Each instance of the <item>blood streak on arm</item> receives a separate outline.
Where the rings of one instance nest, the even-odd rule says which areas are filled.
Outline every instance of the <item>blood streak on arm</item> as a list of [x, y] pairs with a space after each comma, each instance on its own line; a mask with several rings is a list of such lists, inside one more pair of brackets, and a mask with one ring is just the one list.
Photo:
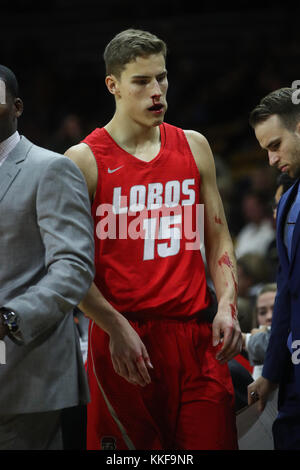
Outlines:
[[231, 261], [227, 252], [226, 251], [218, 261], [219, 266], [223, 267], [222, 266], [223, 263], [231, 269], [233, 268], [233, 265]]
[[215, 215], [215, 219], [214, 217], [215, 223], [222, 225], [223, 225], [223, 224], [220, 218]]
[[[223, 264], [229, 267], [233, 281], [234, 285], [235, 292], [235, 296], [234, 303], [236, 303], [238, 291], [238, 285], [233, 272], [233, 264], [231, 261], [227, 252], [225, 252], [218, 261], [218, 263], [222, 270], [222, 267]], [[230, 304], [231, 309], [233, 318], [236, 318], [236, 307], [232, 304]], [[228, 286], [228, 283], [226, 283], [226, 286]]]
[[230, 304], [232, 318], [233, 320], [237, 320], [237, 314], [236, 307], [232, 304]]
[[222, 268], [222, 264], [225, 264], [230, 269], [232, 277], [234, 284], [235, 291], [237, 295], [237, 292], [238, 288], [236, 280], [232, 271], [233, 267], [233, 265], [231, 261], [227, 252], [226, 251], [218, 261], [219, 266]]

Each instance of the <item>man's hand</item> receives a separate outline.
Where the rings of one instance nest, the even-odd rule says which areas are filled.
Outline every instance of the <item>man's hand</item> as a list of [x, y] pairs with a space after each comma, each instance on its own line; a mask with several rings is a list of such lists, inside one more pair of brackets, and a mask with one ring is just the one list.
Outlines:
[[216, 357], [221, 363], [225, 363], [241, 352], [243, 343], [241, 330], [237, 318], [236, 313], [233, 314], [232, 309], [229, 305], [227, 309], [223, 308], [221, 309], [219, 304], [219, 308], [212, 325], [212, 336], [213, 346], [217, 346], [223, 340], [223, 345], [221, 349], [217, 353]]
[[257, 401], [257, 405], [259, 412], [262, 412], [265, 407], [266, 403], [268, 400], [270, 394], [277, 388], [277, 384], [276, 384], [261, 376], [256, 381], [251, 383], [248, 387], [248, 405], [250, 405]]
[[136, 385], [144, 386], [150, 383], [151, 379], [149, 374], [148, 369], [153, 369], [147, 350], [139, 336], [126, 319], [125, 318], [121, 328], [114, 329], [110, 334], [110, 342], [109, 346], [113, 365], [115, 372], [127, 380], [127, 381]]

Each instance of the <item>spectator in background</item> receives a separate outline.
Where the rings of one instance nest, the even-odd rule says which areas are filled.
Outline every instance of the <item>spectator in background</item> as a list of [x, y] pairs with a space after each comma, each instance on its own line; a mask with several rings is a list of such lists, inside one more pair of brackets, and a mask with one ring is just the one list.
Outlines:
[[60, 153], [64, 153], [66, 149], [72, 146], [82, 139], [84, 135], [79, 117], [75, 114], [67, 114], [64, 118], [60, 126], [54, 136], [52, 140], [49, 144], [49, 146], [52, 150]]
[[274, 283], [264, 285], [257, 296], [254, 321], [255, 323], [255, 328], [251, 329], [251, 333], [243, 333], [243, 347], [245, 351], [247, 351], [250, 364], [254, 366], [253, 375], [255, 381], [261, 374], [266, 350], [269, 342], [272, 319], [277, 287], [275, 283]]
[[238, 297], [237, 302], [239, 314], [239, 320], [242, 332], [250, 332], [253, 327], [253, 310], [257, 294], [263, 284], [269, 281], [269, 270], [265, 257], [257, 253], [248, 253], [241, 257], [237, 261], [238, 285]]
[[216, 168], [216, 172], [217, 182], [220, 194], [223, 204], [225, 213], [228, 219], [231, 215], [232, 209], [233, 185], [234, 186], [231, 170], [221, 157], [220, 155], [216, 154], [214, 156]]
[[238, 234], [236, 239], [235, 250], [237, 259], [247, 253], [259, 253], [263, 255], [266, 254], [267, 249], [272, 240], [275, 238], [275, 232], [271, 218], [268, 214], [268, 212], [265, 200], [265, 196], [255, 192], [249, 192], [244, 195], [242, 202], [242, 211], [247, 222]]
[[274, 169], [270, 168], [267, 164], [263, 163], [257, 163], [249, 175], [250, 179], [250, 186], [252, 190], [256, 193], [258, 193], [265, 198], [264, 202], [271, 198], [276, 185], [276, 181], [277, 175], [274, 171]]

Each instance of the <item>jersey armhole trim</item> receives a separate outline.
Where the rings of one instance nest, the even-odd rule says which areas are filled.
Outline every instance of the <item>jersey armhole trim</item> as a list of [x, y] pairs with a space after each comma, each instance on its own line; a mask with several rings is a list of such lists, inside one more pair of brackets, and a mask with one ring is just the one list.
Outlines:
[[180, 129], [182, 133], [184, 139], [187, 147], [187, 151], [191, 158], [193, 163], [194, 168], [196, 172], [199, 176], [199, 190], [202, 181], [201, 174], [198, 168], [196, 163], [195, 158], [191, 149], [186, 135], [184, 130], [182, 129]]

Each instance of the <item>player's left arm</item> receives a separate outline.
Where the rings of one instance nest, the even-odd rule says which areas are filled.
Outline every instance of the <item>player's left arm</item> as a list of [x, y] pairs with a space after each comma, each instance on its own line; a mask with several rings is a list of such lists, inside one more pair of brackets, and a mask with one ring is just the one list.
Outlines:
[[204, 206], [204, 243], [208, 269], [215, 288], [218, 301], [218, 310], [213, 322], [212, 329], [213, 335], [212, 339], [214, 347], [223, 341], [222, 347], [218, 352], [216, 357], [222, 362], [228, 361], [242, 350], [242, 337], [237, 315], [237, 275], [236, 262], [232, 240], [228, 228], [223, 206], [217, 186], [215, 165], [213, 156], [209, 145], [205, 137], [194, 131], [185, 131], [186, 136], [201, 176], [201, 202]]

